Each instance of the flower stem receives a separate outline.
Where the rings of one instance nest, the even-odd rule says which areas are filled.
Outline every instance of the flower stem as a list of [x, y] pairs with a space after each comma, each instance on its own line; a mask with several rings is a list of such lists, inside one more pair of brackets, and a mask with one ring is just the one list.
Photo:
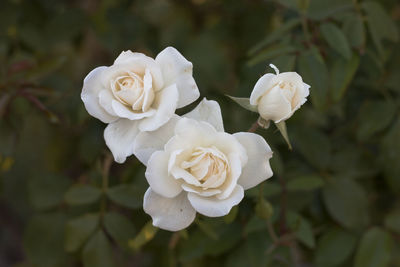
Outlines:
[[259, 127], [258, 120], [256, 120], [249, 129], [248, 132], [250, 132], [254, 133]]

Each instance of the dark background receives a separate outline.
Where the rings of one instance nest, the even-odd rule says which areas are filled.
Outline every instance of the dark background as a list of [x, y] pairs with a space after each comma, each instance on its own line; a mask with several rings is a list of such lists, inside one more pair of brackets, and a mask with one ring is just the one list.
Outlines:
[[[248, 1], [226, 0], [176, 0], [100, 1], [0, 0], [0, 266], [31, 267], [76, 266], [105, 267], [116, 266], [400, 266], [400, 63], [399, 29], [400, 7], [399, 1], [304, 0]], [[142, 211], [142, 198], [147, 186], [144, 177], [144, 168], [133, 156], [124, 164], [113, 163], [103, 140], [104, 124], [88, 115], [80, 99], [83, 79], [90, 70], [100, 65], [111, 65], [121, 51], [130, 49], [153, 57], [168, 45], [176, 47], [194, 66], [194, 75], [202, 96], [220, 102], [227, 132], [247, 131], [258, 115], [243, 109], [224, 95], [248, 97], [257, 79], [266, 72], [273, 72], [267, 65], [272, 62], [283, 71], [297, 71], [311, 87], [309, 101], [286, 122], [293, 147], [291, 152], [274, 126], [256, 131], [267, 139], [274, 151], [273, 166], [274, 176], [255, 189], [247, 191], [245, 199], [224, 218], [206, 218], [200, 215], [187, 230], [174, 234], [150, 227], [150, 217]], [[194, 107], [195, 103], [177, 112], [181, 115]], [[273, 239], [267, 225], [272, 226], [278, 237]], [[109, 186], [101, 182], [104, 176], [109, 176]]]

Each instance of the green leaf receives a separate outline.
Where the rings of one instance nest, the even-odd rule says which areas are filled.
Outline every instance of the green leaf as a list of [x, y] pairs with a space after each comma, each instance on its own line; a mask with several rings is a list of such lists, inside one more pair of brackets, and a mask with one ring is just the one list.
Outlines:
[[355, 259], [354, 267], [383, 267], [388, 266], [391, 257], [391, 253], [393, 246], [393, 241], [390, 235], [385, 231], [378, 227], [375, 227], [368, 230], [363, 236], [361, 240], [356, 254]]
[[265, 64], [270, 63], [271, 60], [276, 57], [293, 53], [297, 51], [297, 48], [293, 46], [286, 44], [281, 43], [283, 44], [279, 44], [273, 45], [264, 49], [254, 56], [247, 61], [247, 65], [250, 67], [262, 62], [265, 62]]
[[221, 225], [218, 230], [220, 237], [216, 240], [210, 240], [206, 243], [205, 252], [206, 255], [210, 255], [215, 256], [220, 255], [228, 251], [236, 245], [241, 239], [241, 226], [238, 224], [232, 223], [234, 224], [226, 225]]
[[228, 97], [247, 110], [254, 112], [258, 112], [257, 106], [254, 106], [250, 104], [250, 102], [249, 98], [235, 97], [234, 97], [227, 95]]
[[288, 181], [287, 186], [288, 191], [311, 191], [319, 188], [323, 186], [324, 184], [323, 178], [322, 180], [321, 177], [315, 175], [311, 175], [309, 176], [304, 176], [298, 177]]
[[253, 215], [247, 223], [244, 229], [244, 233], [247, 235], [251, 233], [260, 231], [266, 229], [267, 226], [265, 220], [260, 218], [259, 216]]
[[386, 228], [399, 234], [400, 234], [400, 211], [396, 210], [386, 215], [384, 222]]
[[310, 164], [318, 169], [322, 170], [327, 168], [330, 163], [331, 157], [331, 153], [332, 149], [330, 140], [325, 134], [315, 129], [307, 129], [303, 127], [294, 132], [296, 141], [295, 145], [295, 149], [298, 149], [301, 154], [305, 157]]
[[205, 255], [207, 245], [209, 242], [213, 240], [214, 239], [210, 239], [207, 235], [204, 235], [204, 232], [199, 229], [197, 230], [191, 234], [189, 239], [185, 240], [179, 244], [180, 249], [179, 250], [179, 260], [183, 262], [187, 262], [201, 257]]
[[341, 55], [346, 59], [350, 59], [351, 57], [351, 50], [345, 35], [344, 34], [337, 26], [331, 23], [325, 23], [320, 26], [320, 28], [321, 32], [324, 38], [331, 48], [337, 52]]
[[357, 48], [361, 48], [365, 46], [366, 36], [365, 32], [365, 28], [362, 17], [358, 14], [353, 14], [352, 12], [352, 14], [344, 18], [343, 25], [343, 31], [348, 41], [351, 46]]
[[354, 229], [364, 227], [368, 224], [369, 220], [368, 207], [368, 201], [365, 192], [361, 186], [351, 179], [339, 178], [333, 178], [327, 183], [323, 189], [323, 197], [324, 203], [330, 215], [338, 222], [345, 227]]
[[72, 266], [68, 263], [68, 259], [63, 247], [64, 239], [65, 216], [59, 212], [54, 214], [37, 215], [30, 220], [25, 230], [24, 237], [24, 249], [26, 253], [26, 256], [34, 266], [47, 267], [51, 267]]
[[384, 51], [382, 44], [382, 40], [387, 39], [396, 42], [399, 38], [398, 31], [396, 26], [394, 22], [384, 9], [377, 1], [372, 1], [362, 2], [361, 6], [366, 13], [367, 17], [367, 25], [373, 41], [380, 54], [382, 55]]
[[98, 225], [99, 219], [98, 214], [88, 214], [72, 220], [68, 222], [66, 226], [65, 243], [65, 250], [68, 252], [72, 252], [76, 251], [81, 248], [86, 241], [95, 230]]
[[228, 256], [225, 266], [234, 267], [249, 266], [256, 267], [275, 266], [267, 264], [272, 260], [272, 257], [268, 257], [265, 253], [270, 246], [272, 241], [268, 237], [268, 232], [263, 232], [261, 233], [257, 232], [248, 235], [246, 239], [231, 253]]
[[112, 253], [110, 244], [106, 236], [103, 231], [99, 229], [90, 239], [85, 246], [82, 255], [83, 267], [111, 267], [115, 265], [112, 258]]
[[323, 0], [313, 1], [311, 0], [307, 11], [307, 17], [308, 17], [313, 20], [322, 20], [330, 17], [336, 14], [340, 14], [345, 12], [348, 10], [353, 8], [353, 4], [347, 0]]
[[278, 123], [275, 123], [276, 126], [283, 137], [287, 144], [289, 149], [292, 150], [292, 146], [290, 142], [289, 136], [288, 135], [285, 121], [282, 121]]
[[99, 198], [101, 194], [101, 190], [96, 187], [88, 185], [76, 185], [72, 187], [71, 187], [66, 193], [64, 197], [65, 201], [70, 205], [79, 205], [90, 204], [96, 202]]
[[305, 218], [296, 213], [290, 212], [289, 212], [287, 217], [289, 226], [294, 232], [297, 238], [305, 245], [310, 248], [314, 248], [315, 246], [315, 238], [312, 229], [312, 227], [308, 220]]
[[346, 231], [339, 228], [332, 228], [327, 232], [318, 240], [315, 255], [315, 262], [317, 266], [323, 267], [327, 267], [340, 266], [344, 261], [350, 257], [354, 250], [356, 245], [357, 239], [354, 235]]
[[280, 71], [281, 72], [289, 72], [294, 70], [296, 59], [296, 55], [283, 55], [276, 57], [270, 61], [271, 63], [272, 64], [276, 66]]
[[209, 237], [214, 240], [216, 240], [219, 238], [218, 235], [212, 225], [206, 221], [202, 220], [201, 220], [197, 218], [195, 221], [196, 223], [203, 232]]
[[62, 203], [63, 199], [63, 195], [70, 185], [70, 181], [66, 177], [59, 175], [46, 174], [44, 175], [38, 175], [29, 179], [28, 184], [28, 188], [29, 198], [34, 208], [41, 210], [51, 208], [56, 206]]
[[278, 26], [276, 30], [272, 31], [272, 33], [268, 34], [267, 37], [250, 49], [248, 53], [249, 56], [253, 55], [266, 46], [271, 44], [276, 41], [277, 41], [285, 34], [297, 26], [300, 25], [300, 20], [299, 18], [295, 18], [287, 21], [282, 25]]
[[331, 94], [334, 101], [336, 102], [340, 101], [343, 97], [358, 68], [360, 60], [358, 55], [354, 54], [350, 60], [346, 60], [342, 58], [336, 58], [334, 61], [331, 72]]
[[129, 219], [122, 215], [118, 213], [114, 212], [108, 212], [104, 217], [104, 225], [106, 230], [109, 234], [121, 247], [126, 248], [128, 247], [128, 241], [135, 236], [136, 232], [135, 228], [133, 224]]
[[136, 251], [138, 250], [144, 245], [148, 242], [152, 240], [158, 230], [159, 229], [153, 226], [151, 221], [149, 221], [149, 222], [145, 224], [141, 230], [134, 239], [129, 240], [128, 242], [128, 246], [134, 250]]
[[371, 137], [375, 134], [389, 126], [393, 119], [396, 113], [396, 106], [392, 102], [388, 101], [380, 100], [375, 101], [367, 102], [362, 105], [359, 111], [358, 119], [359, 125], [357, 128], [357, 139], [361, 141], [365, 141]]
[[298, 61], [299, 74], [303, 77], [304, 82], [311, 86], [310, 90], [310, 94], [313, 105], [319, 110], [324, 110], [326, 107], [328, 87], [329, 82], [328, 71], [326, 66], [324, 62], [317, 49], [315, 48], [301, 54]]
[[385, 176], [386, 181], [390, 190], [397, 193], [400, 193], [400, 164], [398, 164], [400, 156], [400, 120], [398, 117], [397, 120], [388, 132], [382, 139], [380, 147], [381, 152], [379, 157], [379, 161], [384, 170]]
[[143, 195], [142, 193], [136, 186], [127, 184], [121, 184], [108, 189], [107, 191], [107, 195], [110, 200], [116, 204], [129, 208], [134, 209], [136, 209], [142, 206], [142, 201]]

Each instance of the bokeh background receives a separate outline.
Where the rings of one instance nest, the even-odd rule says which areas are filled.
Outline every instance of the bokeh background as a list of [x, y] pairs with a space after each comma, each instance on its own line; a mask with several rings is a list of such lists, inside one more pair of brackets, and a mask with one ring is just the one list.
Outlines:
[[[400, 266], [400, 54], [399, 35], [400, 3], [395, 0], [368, 1], [356, 0], [126, 0], [119, 1], [104, 0], [0, 0], [0, 266], [33, 267], [82, 266], [88, 267], [135, 266], [390, 266]], [[297, 71], [311, 87], [309, 101], [286, 122], [293, 148], [291, 152], [275, 126], [258, 130], [274, 150], [273, 166], [274, 176], [255, 189], [247, 191], [244, 200], [225, 217], [209, 219], [201, 216], [186, 230], [174, 234], [153, 228], [142, 208], [142, 197], [147, 186], [144, 176], [144, 168], [133, 156], [123, 165], [113, 163], [103, 140], [104, 124], [88, 115], [80, 99], [83, 79], [90, 70], [100, 65], [111, 65], [120, 52], [128, 49], [153, 56], [171, 44], [194, 64], [194, 75], [202, 96], [220, 102], [227, 132], [248, 130], [258, 115], [241, 108], [224, 95], [248, 97], [257, 79], [266, 72], [273, 72], [267, 65], [272, 62], [283, 71]], [[195, 103], [177, 112], [181, 115], [194, 107]], [[109, 175], [109, 185], [101, 182]]]

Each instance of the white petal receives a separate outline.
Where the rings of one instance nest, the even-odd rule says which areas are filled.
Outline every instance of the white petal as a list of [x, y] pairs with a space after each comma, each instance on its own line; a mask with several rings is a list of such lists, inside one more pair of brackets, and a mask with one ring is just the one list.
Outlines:
[[107, 68], [108, 67], [103, 66], [94, 69], [85, 77], [81, 94], [81, 98], [84, 103], [86, 109], [90, 115], [100, 120], [105, 123], [109, 123], [114, 121], [118, 118], [108, 113], [99, 103], [99, 95], [102, 90], [104, 90], [101, 80], [102, 75]]
[[169, 121], [175, 113], [177, 102], [179, 96], [177, 88], [175, 84], [174, 84], [156, 93], [153, 105], [152, 106], [156, 111], [155, 115], [142, 120], [139, 126], [141, 131], [153, 131], [157, 129]]
[[213, 188], [210, 188], [206, 190], [203, 190], [203, 188], [194, 186], [189, 184], [182, 184], [182, 188], [187, 192], [192, 192], [201, 196], [208, 197], [213, 196], [219, 193], [221, 193], [221, 190]]
[[191, 118], [197, 120], [205, 121], [209, 123], [214, 126], [217, 131], [225, 132], [224, 131], [224, 129], [222, 116], [220, 107], [218, 103], [218, 102], [204, 98], [192, 111], [182, 116], [184, 117]]
[[296, 104], [292, 111], [293, 114], [298, 108], [299, 110], [300, 106], [304, 104], [307, 100], [307, 96], [309, 95], [309, 91], [310, 85], [303, 83], [296, 93], [296, 94], [293, 100]]
[[217, 217], [227, 215], [230, 211], [232, 207], [238, 204], [242, 200], [244, 196], [244, 192], [243, 188], [239, 185], [237, 185], [230, 196], [226, 199], [220, 200], [214, 197], [202, 197], [194, 193], [188, 193], [188, 198], [194, 209], [198, 212], [206, 216], [213, 217]]
[[276, 75], [274, 74], [269, 73], [264, 75], [257, 81], [257, 82], [251, 94], [250, 99], [250, 104], [253, 105], [258, 105], [259, 99], [262, 95], [266, 93], [269, 89], [271, 89], [273, 85], [272, 83], [273, 79]]
[[[138, 74], [145, 75], [145, 69], [148, 68], [151, 73], [154, 86], [156, 90], [164, 87], [164, 83], [161, 70], [160, 68], [153, 58], [147, 56], [141, 53], [132, 52], [128, 50], [129, 51], [123, 51], [114, 62], [111, 73], [118, 73], [122, 71], [130, 71]], [[110, 78], [108, 76], [107, 80]]]
[[143, 58], [147, 57], [147, 56], [141, 53], [135, 52], [133, 52], [129, 50], [125, 51], [122, 51], [119, 56], [115, 59], [114, 64], [123, 64], [128, 62], [131, 60], [139, 58]]
[[138, 126], [138, 122], [125, 119], [120, 119], [112, 123], [107, 126], [104, 132], [104, 136], [106, 144], [111, 151], [113, 155], [116, 162], [121, 163], [125, 162], [127, 157], [133, 154], [134, 141], [139, 131]]
[[114, 111], [112, 107], [112, 102], [115, 101], [115, 98], [113, 94], [107, 89], [105, 89], [100, 92], [98, 97], [99, 99], [99, 103], [103, 109], [107, 111], [107, 113], [118, 118], [120, 117], [114, 112]]
[[246, 165], [242, 168], [242, 173], [238, 181], [239, 184], [246, 190], [255, 186], [267, 179], [271, 177], [273, 174], [269, 161], [273, 154], [270, 147], [264, 139], [259, 135], [253, 133], [241, 132], [233, 134], [236, 138], [243, 146], [247, 150], [248, 161]]
[[242, 167], [240, 166], [241, 162], [240, 157], [239, 155], [231, 154], [233, 155], [229, 155], [230, 171], [229, 175], [226, 180], [224, 184], [220, 187], [219, 188], [222, 192], [216, 196], [219, 200], [222, 200], [230, 197], [232, 193], [232, 192], [236, 187], [239, 179], [241, 175]]
[[215, 137], [218, 132], [215, 129], [212, 125], [206, 122], [200, 121], [201, 122], [191, 119], [185, 118], [181, 118], [177, 123], [175, 127], [175, 135], [169, 140], [165, 146], [165, 151], [172, 152], [176, 150], [183, 149], [188, 149], [193, 148], [199, 146], [207, 147], [210, 145], [214, 144]]
[[151, 216], [153, 221], [153, 225], [162, 229], [172, 231], [178, 231], [183, 229], [189, 226], [193, 222], [195, 218], [196, 212], [191, 205], [187, 198], [186, 192], [183, 192], [174, 198], [166, 198], [159, 195], [153, 191], [149, 188], [146, 192], [144, 196], [144, 200], [143, 205], [144, 211]]
[[200, 95], [198, 88], [192, 75], [192, 71], [193, 67], [192, 63], [186, 60], [175, 48], [171, 47], [167, 47], [162, 51], [158, 54], [155, 60], [160, 67], [163, 75], [164, 81], [165, 82], [164, 86], [168, 86], [172, 84], [176, 84], [179, 94], [179, 100], [177, 105], [177, 109], [183, 107], [195, 101]]
[[165, 144], [173, 137], [174, 133], [174, 129], [177, 121], [181, 118], [177, 115], [174, 115], [168, 122], [156, 130], [151, 132], [140, 132], [137, 136], [135, 140], [134, 149], [134, 155], [145, 165], [147, 165], [147, 162], [151, 155], [153, 153], [158, 150], [162, 150]]
[[245, 148], [242, 145], [232, 134], [229, 134], [225, 132], [220, 132], [215, 135], [215, 146], [222, 152], [226, 155], [235, 154], [239, 156], [240, 160], [240, 167], [245, 165], [247, 162], [247, 157]]
[[170, 198], [177, 196], [182, 190], [181, 186], [181, 182], [175, 179], [168, 174], [168, 167], [169, 155], [163, 151], [157, 151], [152, 154], [147, 164], [147, 168], [145, 174], [147, 180], [152, 190], [162, 196]]
[[291, 103], [286, 99], [281, 90], [279, 86], [275, 86], [266, 94], [262, 96], [258, 104], [258, 110], [262, 118], [266, 120], [272, 120], [277, 123], [290, 117], [292, 113], [291, 112]]
[[118, 101], [117, 100], [113, 100], [111, 104], [112, 104], [112, 108], [117, 116], [131, 120], [139, 120], [145, 118], [150, 117], [156, 114], [156, 110], [151, 108], [145, 112], [135, 112], [131, 109], [122, 104]]

